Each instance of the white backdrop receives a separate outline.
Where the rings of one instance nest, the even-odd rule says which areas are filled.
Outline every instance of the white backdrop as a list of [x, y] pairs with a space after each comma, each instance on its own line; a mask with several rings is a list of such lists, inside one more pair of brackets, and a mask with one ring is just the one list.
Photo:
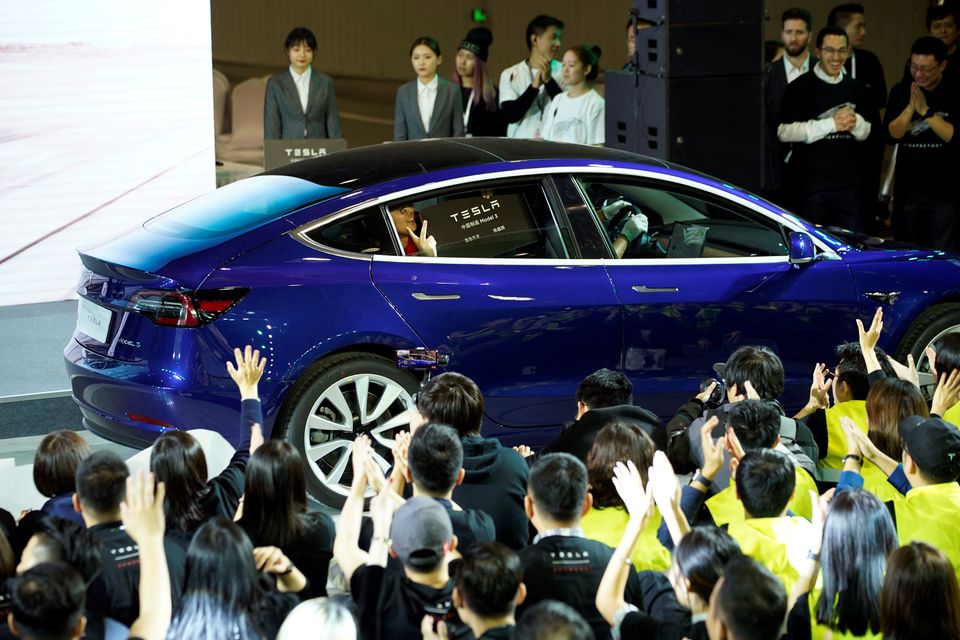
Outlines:
[[149, 217], [215, 188], [210, 11], [208, 1], [168, 0], [163, 3], [123, 0], [0, 0], [0, 305], [72, 299], [81, 266], [75, 248], [95, 245], [145, 221]]

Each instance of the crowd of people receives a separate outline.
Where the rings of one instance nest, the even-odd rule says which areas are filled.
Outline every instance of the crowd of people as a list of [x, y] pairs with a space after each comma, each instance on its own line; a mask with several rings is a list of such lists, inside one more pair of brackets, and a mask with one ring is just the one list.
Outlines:
[[494, 639], [691, 638], [769, 640], [837, 637], [960, 640], [960, 377], [960, 335], [946, 334], [927, 353], [937, 384], [928, 406], [912, 358], [901, 364], [876, 347], [884, 324], [880, 308], [868, 326], [857, 320], [857, 340], [836, 346], [836, 363], [814, 365], [808, 402], [791, 416], [779, 402], [785, 374], [777, 354], [765, 346], [740, 346], [716, 370], [720, 376], [681, 406], [667, 423], [633, 403], [632, 384], [623, 373], [602, 369], [584, 378], [577, 392], [575, 419], [538, 453], [525, 446], [510, 448], [482, 435], [484, 398], [474, 381], [456, 372], [441, 373], [422, 386], [407, 429], [395, 433], [392, 466], [384, 473], [365, 434], [352, 442], [350, 485], [337, 520], [308, 507], [304, 459], [283, 439], [264, 440], [258, 386], [266, 361], [248, 346], [226, 366], [240, 394], [241, 438], [226, 468], [210, 475], [203, 449], [188, 431], [161, 434], [150, 452], [150, 472], [133, 475], [115, 452], [91, 450], [83, 439], [68, 430], [49, 433], [35, 452], [35, 485], [49, 500], [38, 510], [0, 516], [0, 638], [195, 638]]

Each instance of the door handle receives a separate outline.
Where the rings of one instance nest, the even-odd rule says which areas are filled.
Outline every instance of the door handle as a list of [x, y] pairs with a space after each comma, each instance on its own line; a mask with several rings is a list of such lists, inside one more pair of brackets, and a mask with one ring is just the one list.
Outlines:
[[868, 292], [863, 295], [868, 298], [884, 303], [888, 305], [892, 305], [896, 303], [900, 296], [900, 292], [896, 291], [890, 292]]
[[648, 287], [644, 285], [634, 285], [632, 288], [634, 292], [641, 293], [674, 293], [678, 292], [678, 287]]
[[424, 301], [456, 300], [460, 299], [460, 294], [440, 294], [434, 295], [421, 292], [412, 292], [412, 297], [417, 300]]

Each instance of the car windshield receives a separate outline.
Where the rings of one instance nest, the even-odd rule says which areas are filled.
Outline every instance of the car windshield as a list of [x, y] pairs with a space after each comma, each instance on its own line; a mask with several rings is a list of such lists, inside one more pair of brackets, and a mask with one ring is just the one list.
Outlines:
[[345, 188], [324, 186], [294, 177], [270, 175], [253, 177], [233, 183], [194, 199], [147, 221], [143, 226], [151, 232], [184, 239], [199, 240], [232, 236], [280, 218], [304, 206], [347, 191]]

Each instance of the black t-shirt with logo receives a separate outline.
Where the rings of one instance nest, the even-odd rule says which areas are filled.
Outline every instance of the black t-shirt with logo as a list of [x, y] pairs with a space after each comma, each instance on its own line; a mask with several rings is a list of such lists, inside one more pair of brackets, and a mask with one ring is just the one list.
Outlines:
[[[544, 600], [556, 600], [569, 605], [581, 614], [594, 631], [597, 640], [610, 638], [610, 627], [597, 610], [595, 604], [596, 593], [602, 576], [613, 553], [613, 549], [605, 544], [584, 538], [571, 536], [550, 535], [520, 551], [520, 557], [524, 567], [523, 581], [527, 589], [527, 598], [518, 610], [518, 618], [528, 608]], [[636, 572], [631, 567], [625, 593], [625, 600], [642, 608], [642, 588]]]
[[[861, 179], [861, 145], [850, 132], [834, 132], [813, 143], [794, 143], [792, 155], [788, 164], [787, 174], [795, 187], [807, 192], [813, 192], [857, 188]], [[866, 89], [862, 84], [846, 75], [836, 84], [829, 83], [819, 78], [813, 68], [788, 85], [783, 104], [780, 122], [784, 124], [831, 118], [844, 106], [848, 106], [869, 122], [875, 122], [876, 118]]]
[[[905, 135], [899, 140], [890, 140], [898, 145], [895, 179], [895, 198], [898, 204], [923, 206], [953, 203], [956, 199], [958, 192], [957, 182], [960, 175], [960, 137], [956, 132], [950, 142], [944, 142], [933, 130], [928, 122], [915, 113]], [[956, 127], [959, 121], [960, 97], [957, 80], [944, 76], [932, 91], [921, 89], [925, 95], [930, 113], [936, 113]], [[899, 117], [910, 101], [912, 81], [898, 83], [891, 91], [884, 117], [884, 129], [888, 130], [889, 123]]]

